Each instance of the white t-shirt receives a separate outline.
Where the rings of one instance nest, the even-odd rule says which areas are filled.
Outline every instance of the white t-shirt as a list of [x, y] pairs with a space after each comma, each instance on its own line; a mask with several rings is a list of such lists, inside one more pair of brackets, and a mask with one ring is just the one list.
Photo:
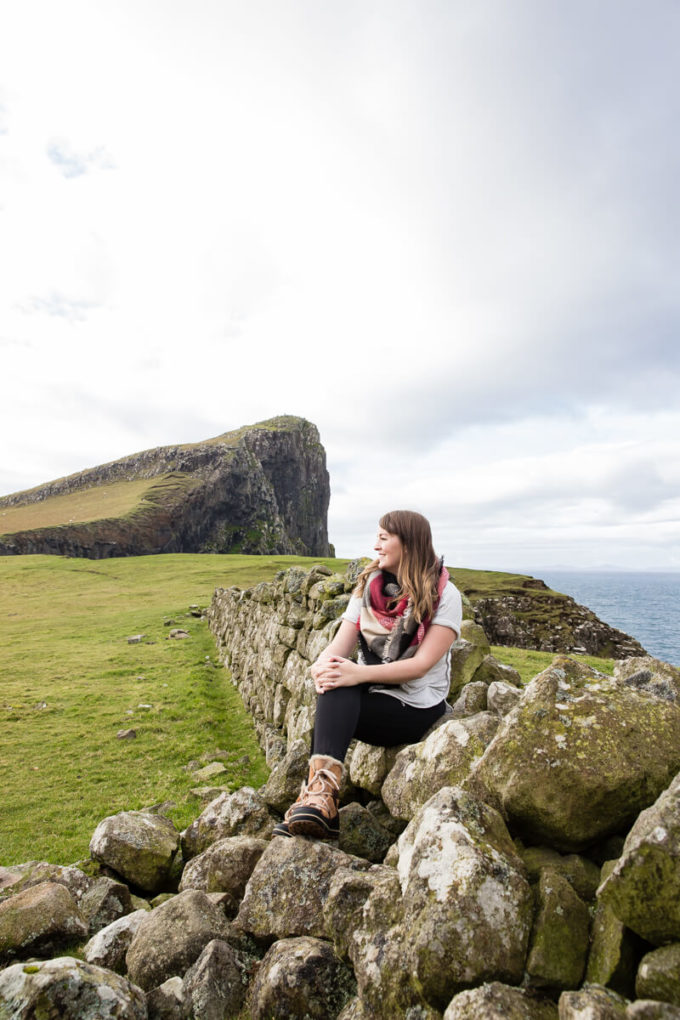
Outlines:
[[[413, 707], [424, 708], [432, 707], [447, 697], [450, 685], [450, 648], [445, 655], [433, 665], [429, 671], [422, 676], [400, 685], [371, 685], [370, 692], [387, 694]], [[449, 581], [443, 591], [439, 604], [432, 620], [434, 625], [450, 627], [458, 638], [460, 634], [462, 619], [462, 602], [459, 590]], [[342, 618], [355, 624], [359, 621], [362, 603], [362, 598], [353, 595]]]

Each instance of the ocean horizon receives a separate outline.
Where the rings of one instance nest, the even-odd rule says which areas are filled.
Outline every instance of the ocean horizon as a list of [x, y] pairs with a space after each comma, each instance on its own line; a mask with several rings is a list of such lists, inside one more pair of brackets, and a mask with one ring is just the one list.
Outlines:
[[663, 571], [581, 570], [549, 569], [522, 571], [543, 580], [549, 587], [573, 598], [576, 602], [589, 608], [604, 622], [637, 639], [650, 655], [680, 667], [680, 572]]

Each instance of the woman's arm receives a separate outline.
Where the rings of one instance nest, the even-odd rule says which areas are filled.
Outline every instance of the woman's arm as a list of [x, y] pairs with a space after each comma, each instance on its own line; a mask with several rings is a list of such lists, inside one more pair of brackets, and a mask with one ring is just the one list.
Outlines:
[[[317, 660], [318, 669], [315, 678], [316, 689], [320, 692], [340, 686], [351, 686], [363, 683], [392, 684], [398, 685], [423, 676], [430, 669], [444, 656], [457, 636], [456, 632], [449, 627], [432, 624], [413, 657], [389, 663], [374, 665], [364, 665], [353, 662], [341, 654], [334, 651], [330, 656]], [[332, 648], [332, 642], [328, 650]]]

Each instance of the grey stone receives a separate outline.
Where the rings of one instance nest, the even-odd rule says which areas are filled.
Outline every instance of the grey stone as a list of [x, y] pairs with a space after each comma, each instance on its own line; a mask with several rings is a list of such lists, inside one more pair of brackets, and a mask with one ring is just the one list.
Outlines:
[[15, 959], [23, 959], [32, 954], [51, 954], [55, 950], [87, 935], [87, 928], [81, 916], [74, 898], [66, 887], [58, 883], [44, 882], [16, 893], [0, 904], [0, 964]]
[[558, 1005], [559, 1015], [559, 1020], [623, 1020], [626, 1016], [626, 1008], [628, 1000], [614, 992], [601, 986], [589, 985], [578, 991], [566, 991], [561, 994]]
[[221, 892], [227, 894], [225, 908], [230, 915], [236, 913], [251, 874], [257, 862], [269, 844], [264, 840], [251, 836], [236, 836], [218, 841], [198, 856], [189, 861], [183, 872], [180, 884], [180, 891], [193, 888], [209, 892]]
[[82, 915], [88, 926], [88, 934], [93, 935], [112, 922], [133, 910], [130, 892], [126, 885], [105, 877], [96, 880], [83, 896], [80, 905]]
[[193, 1016], [202, 1020], [222, 1020], [226, 1017], [235, 1017], [240, 1011], [244, 1002], [251, 970], [254, 960], [246, 957], [224, 940], [212, 940], [206, 946], [197, 960], [184, 976], [184, 989], [185, 995], [190, 1004]]
[[115, 920], [100, 930], [88, 941], [83, 950], [83, 954], [87, 962], [119, 973], [124, 971], [126, 953], [133, 938], [143, 918], [147, 916], [147, 910], [139, 909]]
[[641, 961], [638, 971], [635, 989], [637, 998], [644, 999], [659, 1000], [680, 1007], [680, 943], [675, 943], [654, 950], [646, 954]]
[[207, 806], [198, 818], [181, 835], [182, 848], [184, 859], [188, 860], [196, 856], [218, 841], [232, 836], [249, 835], [267, 839], [271, 834], [275, 824], [262, 797], [251, 787], [244, 787], [231, 794], [223, 794]]
[[299, 935], [325, 936], [323, 909], [333, 875], [338, 868], [367, 869], [370, 863], [351, 856], [320, 842], [308, 841], [300, 836], [287, 839], [279, 838], [272, 841], [259, 860], [249, 880], [236, 921], [240, 928], [258, 937], [274, 937], [278, 939]]
[[587, 906], [578, 896], [566, 878], [546, 867], [542, 873], [535, 891], [537, 908], [531, 935], [526, 971], [534, 985], [564, 989], [577, 988], [581, 982], [585, 967], [589, 941], [589, 914]]
[[93, 859], [106, 865], [131, 884], [148, 893], [157, 893], [162, 889], [170, 874], [174, 857], [179, 846], [179, 834], [170, 820], [158, 814], [139, 811], [125, 811], [106, 818], [97, 826], [90, 844], [90, 852]]
[[560, 851], [576, 851], [632, 823], [639, 811], [654, 801], [680, 767], [680, 707], [636, 691], [573, 660], [561, 656], [527, 686], [518, 706], [502, 721], [498, 732], [475, 771], [473, 789], [500, 808], [517, 834], [531, 843], [545, 843]]
[[155, 909], [143, 919], [134, 935], [126, 955], [126, 966], [131, 980], [147, 991], [173, 976], [183, 976], [200, 955], [207, 944], [215, 938], [228, 940], [229, 926], [224, 914], [219, 907], [213, 904], [204, 892], [196, 890], [186, 890]]
[[680, 940], [680, 775], [678, 775], [652, 806], [641, 813], [626, 838], [623, 853], [599, 889], [599, 898], [609, 906], [624, 924], [648, 941], [656, 945]]
[[463, 991], [453, 998], [444, 1013], [443, 1020], [557, 1020], [558, 1016], [557, 1006], [549, 1000], [537, 997], [523, 989], [510, 986], [497, 982], [491, 982], [474, 989]]
[[28, 964], [16, 964], [0, 972], [0, 1016], [9, 1020], [57, 1020], [147, 1020], [147, 1010], [143, 992], [125, 978], [110, 971], [70, 957], [59, 957], [47, 961]]
[[296, 1020], [302, 1016], [312, 1020], [335, 1020], [344, 1005], [355, 995], [356, 987], [350, 969], [335, 956], [329, 943], [308, 935], [276, 941], [265, 955], [253, 985], [250, 1007], [253, 1020]]
[[382, 797], [390, 812], [397, 818], [410, 819], [422, 805], [441, 787], [461, 784], [468, 776], [474, 763], [481, 758], [485, 750], [483, 745], [460, 720], [450, 719], [437, 728], [428, 738], [419, 744], [407, 745], [397, 756], [395, 762], [382, 787]]

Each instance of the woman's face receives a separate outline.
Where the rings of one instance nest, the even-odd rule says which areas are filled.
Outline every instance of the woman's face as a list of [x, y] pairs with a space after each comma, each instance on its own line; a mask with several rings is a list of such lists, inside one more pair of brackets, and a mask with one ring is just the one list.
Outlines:
[[400, 564], [403, 550], [403, 546], [400, 538], [396, 535], [379, 528], [374, 549], [377, 554], [379, 568], [396, 574]]

